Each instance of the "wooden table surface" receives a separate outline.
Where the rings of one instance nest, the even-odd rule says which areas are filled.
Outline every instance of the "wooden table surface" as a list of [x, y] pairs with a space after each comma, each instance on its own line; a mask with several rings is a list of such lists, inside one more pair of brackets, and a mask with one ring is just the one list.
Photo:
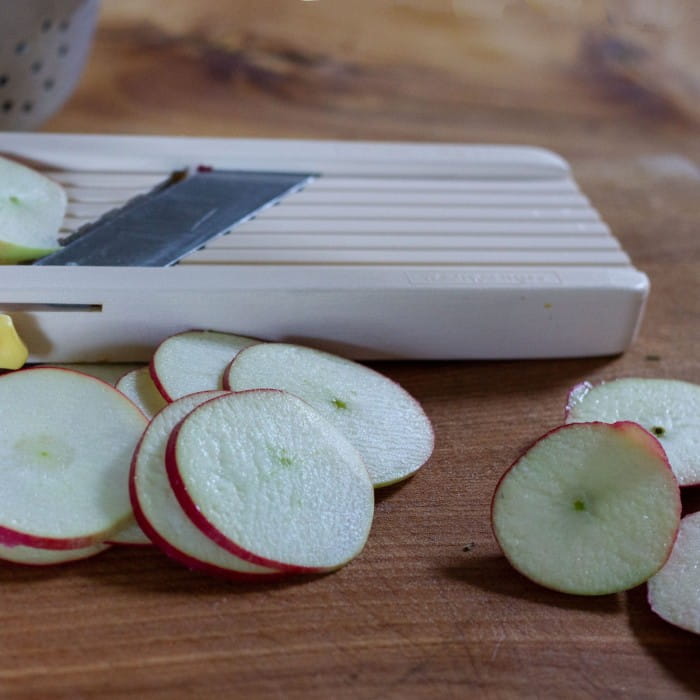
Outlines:
[[[651, 277], [652, 291], [641, 334], [625, 356], [554, 361], [389, 363], [377, 366], [420, 399], [436, 428], [436, 450], [429, 464], [409, 482], [379, 493], [372, 535], [362, 555], [336, 574], [284, 584], [234, 585], [187, 571], [151, 548], [116, 548], [88, 562], [40, 571], [9, 566], [1, 567], [0, 697], [5, 698], [574, 698], [682, 698], [700, 694], [700, 638], [663, 623], [647, 607], [644, 588], [600, 598], [571, 597], [541, 589], [512, 570], [500, 553], [489, 527], [489, 501], [498, 477], [526, 443], [560, 422], [567, 388], [576, 382], [628, 375], [672, 377], [700, 383], [700, 164], [697, 11], [692, 0], [663, 3], [556, 0], [236, 0], [106, 1], [88, 68], [70, 102], [42, 128], [47, 131], [520, 143], [550, 147], [571, 161], [576, 177], [638, 266]], [[698, 498], [684, 493], [686, 510], [698, 508]]]

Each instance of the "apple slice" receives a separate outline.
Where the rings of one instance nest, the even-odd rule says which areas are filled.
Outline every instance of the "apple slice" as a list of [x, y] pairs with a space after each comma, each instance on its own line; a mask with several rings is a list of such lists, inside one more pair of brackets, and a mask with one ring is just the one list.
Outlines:
[[13, 161], [0, 157], [0, 264], [11, 264], [29, 261], [45, 256], [58, 248], [58, 233], [66, 211], [67, 199], [64, 189], [57, 183], [36, 171]]
[[678, 529], [681, 509], [679, 487], [658, 441], [634, 422], [578, 423], [556, 428], [537, 441], [507, 471], [496, 488], [492, 503], [492, 525], [496, 539], [510, 563], [525, 576], [546, 587], [568, 593], [584, 595], [601, 595], [625, 590], [642, 583], [659, 570], [669, 556]]
[[216, 543], [241, 558], [260, 565], [291, 572], [321, 573], [339, 568], [356, 556], [363, 548], [369, 533], [374, 509], [373, 488], [361, 456], [345, 436], [300, 398], [278, 390], [256, 390], [224, 395], [206, 402], [187, 415], [171, 434], [166, 450], [166, 465], [171, 485], [181, 505], [194, 524]]
[[252, 338], [233, 334], [206, 330], [193, 330], [180, 333], [166, 338], [157, 348], [151, 360], [150, 371], [154, 384], [168, 402], [189, 394], [210, 390], [221, 390], [223, 386], [223, 375], [231, 361], [241, 349], [259, 341]]
[[234, 391], [258, 388], [272, 388], [286, 391], [304, 399], [341, 431], [357, 447], [364, 459], [374, 487], [380, 487], [400, 481], [414, 474], [429, 459], [434, 447], [434, 434], [429, 420], [419, 403], [395, 382], [365, 366], [329, 353], [301, 346], [282, 343], [261, 343], [242, 350], [233, 361], [224, 379], [224, 385]]
[[669, 623], [689, 631], [700, 634], [700, 511], [686, 516], [681, 520], [679, 532], [670, 557], [659, 572], [649, 579], [647, 586], [649, 602], [653, 611]]
[[140, 527], [164, 553], [190, 568], [229, 578], [248, 580], [258, 578], [266, 580], [279, 575], [278, 571], [251, 563], [221, 548], [202, 533], [190, 520], [180, 506], [172, 491], [165, 467], [165, 454], [168, 437], [177, 424], [196, 407], [208, 400], [228, 393], [219, 391], [211, 391], [188, 395], [169, 404], [154, 417], [145, 432], [134, 454], [130, 477], [130, 490], [133, 508]]
[[108, 544], [98, 544], [78, 549], [60, 550], [43, 549], [34, 547], [18, 545], [13, 547], [0, 545], [0, 560], [20, 564], [32, 566], [48, 566], [69, 563], [93, 557], [110, 548]]
[[136, 404], [149, 419], [153, 418], [167, 403], [159, 391], [154, 384], [151, 377], [149, 367], [145, 366], [131, 370], [122, 376], [116, 383], [116, 388], [123, 393]]
[[128, 490], [128, 473], [131, 455], [147, 423], [146, 418], [130, 400], [105, 382], [80, 372], [49, 367], [24, 369], [0, 376], [0, 405], [7, 408], [0, 413], [0, 453], [2, 457], [3, 487], [0, 491], [0, 543], [10, 546], [23, 545], [49, 549], [77, 549], [102, 542], [132, 518]]
[[569, 394], [566, 410], [566, 423], [592, 421], [612, 422], [628, 420], [638, 423], [658, 438], [666, 453], [670, 464], [681, 486], [700, 484], [700, 386], [685, 381], [653, 378], [623, 378], [602, 383], [594, 386], [587, 382], [577, 385]]

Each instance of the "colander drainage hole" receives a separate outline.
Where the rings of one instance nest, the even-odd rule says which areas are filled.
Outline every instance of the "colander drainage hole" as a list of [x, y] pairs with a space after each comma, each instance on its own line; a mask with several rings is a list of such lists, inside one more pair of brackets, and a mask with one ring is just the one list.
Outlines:
[[1, 108], [4, 113], [8, 113], [12, 110], [14, 106], [14, 102], [11, 100], [5, 100], [2, 104]]
[[0, 77], [0, 87], [2, 87], [6, 85], [9, 81], [9, 77], [5, 74], [1, 74]]
[[41, 27], [42, 32], [46, 33], [47, 32], [52, 28], [53, 24], [53, 20], [49, 18], [45, 18], [42, 22]]
[[28, 42], [24, 40], [20, 40], [15, 46], [15, 53], [19, 55], [23, 54], [27, 51], [28, 47]]

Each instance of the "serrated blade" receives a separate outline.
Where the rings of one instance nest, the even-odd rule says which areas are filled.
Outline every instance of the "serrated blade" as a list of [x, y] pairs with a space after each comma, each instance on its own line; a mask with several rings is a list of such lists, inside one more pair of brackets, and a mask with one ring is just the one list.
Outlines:
[[213, 238], [228, 232], [237, 225], [251, 219], [260, 211], [275, 204], [316, 177], [315, 173], [224, 170], [202, 168], [190, 174], [177, 173], [150, 192], [133, 199], [119, 209], [112, 211], [76, 232], [61, 249], [37, 261], [33, 265], [126, 266], [159, 267], [172, 265], [190, 253], [200, 248]]

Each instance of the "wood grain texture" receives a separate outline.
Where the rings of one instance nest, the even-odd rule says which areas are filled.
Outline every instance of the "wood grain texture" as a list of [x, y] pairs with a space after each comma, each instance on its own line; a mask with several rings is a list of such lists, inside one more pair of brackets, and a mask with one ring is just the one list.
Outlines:
[[[700, 90], [698, 86], [697, 5], [693, 2], [580, 2], [572, 0], [362, 0], [170, 1], [106, 0], [90, 64], [71, 102], [43, 128], [52, 131], [532, 143], [555, 149], [570, 160], [579, 181], [639, 267], [651, 276], [652, 292], [640, 337], [624, 357], [517, 362], [386, 363], [376, 365], [421, 400], [436, 427], [436, 452], [429, 464], [408, 483], [382, 491], [368, 547], [357, 560], [336, 574], [287, 584], [233, 585], [188, 572], [151, 549], [116, 548], [91, 561], [48, 570], [0, 566], [3, 620], [0, 632], [0, 695], [4, 698], [382, 698], [690, 698], [700, 693], [699, 638], [663, 623], [647, 609], [644, 587], [619, 595], [587, 600], [546, 591], [515, 573], [502, 558], [489, 528], [489, 500], [497, 479], [523, 446], [561, 421], [567, 388], [575, 382], [631, 375], [671, 377], [700, 382], [699, 140]], [[698, 495], [688, 492], [684, 507], [697, 510]]]

